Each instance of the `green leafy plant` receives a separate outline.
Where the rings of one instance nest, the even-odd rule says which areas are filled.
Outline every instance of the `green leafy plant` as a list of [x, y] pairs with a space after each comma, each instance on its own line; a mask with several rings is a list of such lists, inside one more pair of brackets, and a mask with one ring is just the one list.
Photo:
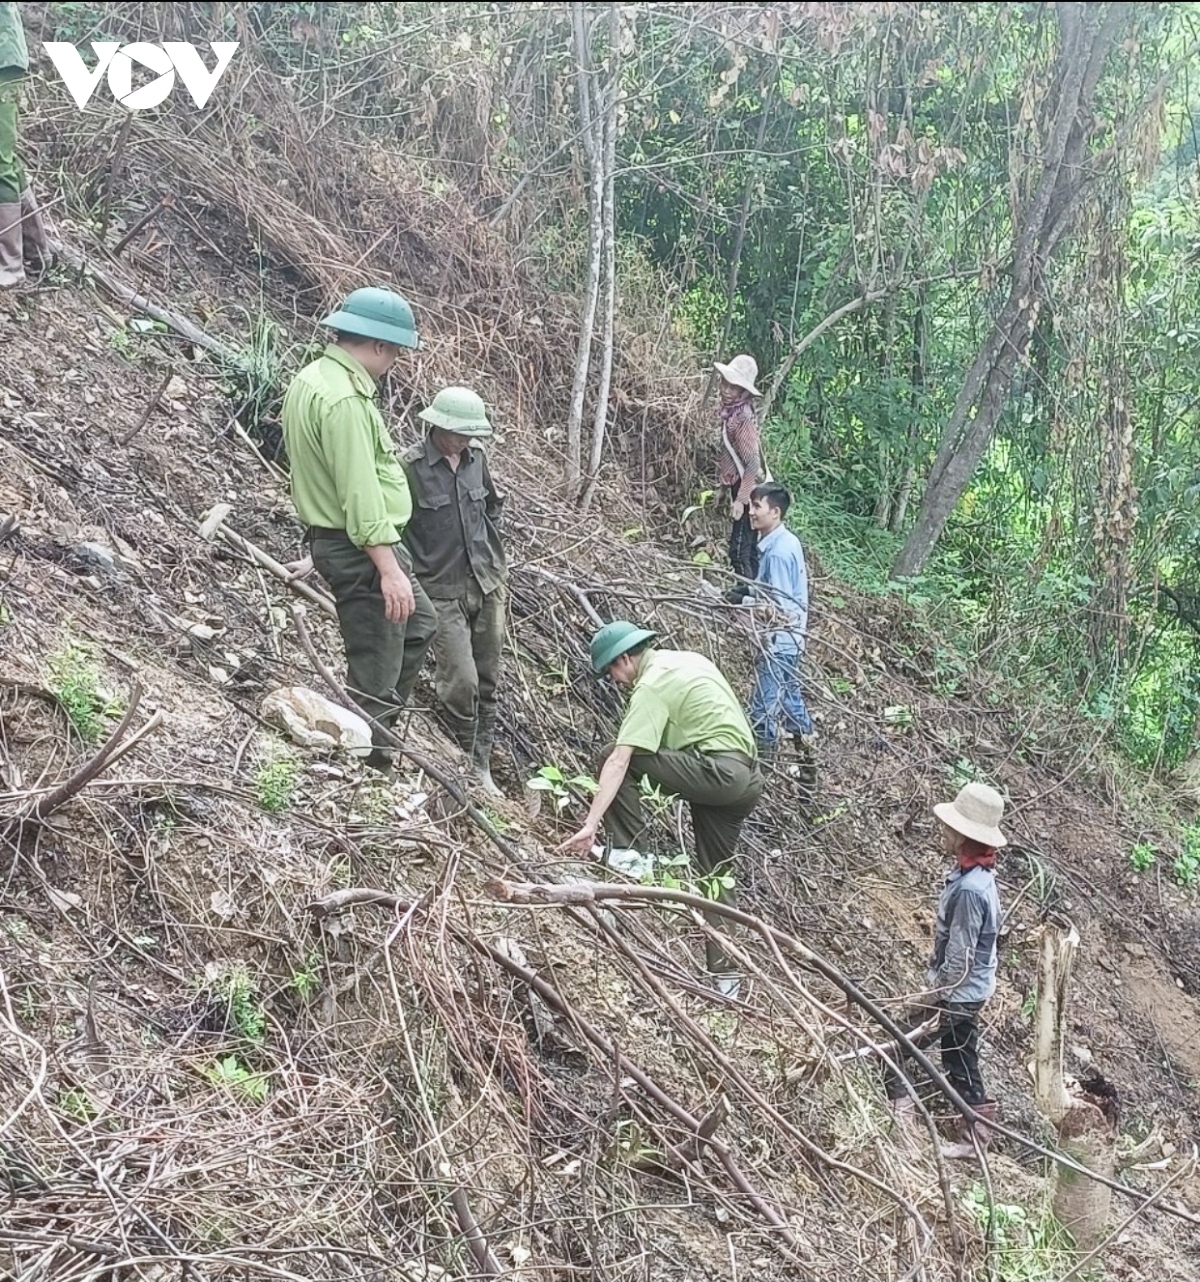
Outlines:
[[507, 819], [495, 811], [489, 808], [484, 808], [483, 812], [485, 817], [495, 830], [502, 835], [508, 834], [511, 830], [511, 825]]
[[309, 952], [302, 967], [293, 972], [289, 985], [301, 999], [306, 1000], [318, 989], [320, 982], [319, 971], [320, 953], [314, 949]]
[[1200, 822], [1184, 826], [1181, 841], [1181, 849], [1172, 866], [1172, 873], [1177, 885], [1189, 889], [1195, 886], [1200, 879]]
[[256, 984], [243, 964], [237, 963], [228, 969], [214, 984], [213, 992], [224, 1008], [228, 1026], [251, 1042], [262, 1042], [266, 1027], [266, 1015], [260, 1001]]
[[1156, 862], [1156, 849], [1151, 843], [1143, 841], [1134, 845], [1129, 854], [1129, 862], [1134, 871], [1140, 874], [1149, 870]]
[[258, 805], [265, 811], [272, 814], [284, 813], [290, 807], [300, 774], [300, 762], [291, 752], [280, 749], [263, 758], [259, 763], [255, 779], [255, 794]]
[[966, 1212], [985, 1232], [989, 1231], [995, 1254], [995, 1272], [991, 1275], [1003, 1282], [1057, 1282], [1071, 1262], [1073, 1254], [1069, 1240], [1049, 1212], [1033, 1215], [1020, 1204], [994, 1202], [989, 1206], [987, 1191], [978, 1183], [964, 1192], [961, 1204]]
[[65, 1112], [77, 1120], [85, 1123], [89, 1122], [97, 1116], [98, 1110], [86, 1091], [81, 1088], [75, 1088], [62, 1094], [59, 1099], [59, 1107]]
[[656, 860], [654, 872], [644, 880], [650, 884], [655, 884], [667, 889], [678, 890], [690, 889], [690, 880], [681, 874], [681, 870], [688, 870], [690, 866], [690, 856], [682, 851], [668, 858]]
[[669, 815], [678, 799], [677, 795], [668, 792], [659, 785], [651, 781], [648, 776], [642, 775], [639, 780], [639, 791], [643, 800], [653, 817], [663, 819]]
[[595, 779], [588, 775], [565, 776], [557, 766], [549, 764], [542, 766], [526, 784], [531, 791], [548, 793], [552, 798], [556, 813], [561, 813], [572, 799], [572, 789], [577, 789], [593, 796], [598, 786]]
[[701, 890], [705, 898], [715, 901], [720, 900], [724, 892], [732, 892], [737, 884], [732, 873], [720, 873], [709, 875], [703, 878], [700, 883]]
[[1037, 903], [1043, 908], [1050, 908], [1057, 892], [1058, 884], [1058, 877], [1047, 864], [1036, 856], [1029, 854], [1027, 857], [1030, 869], [1029, 889]]
[[102, 692], [99, 672], [89, 654], [83, 647], [71, 645], [53, 654], [47, 661], [47, 686], [68, 718], [79, 737], [86, 744], [93, 744], [100, 738], [106, 717], [117, 705]]
[[206, 1076], [216, 1085], [227, 1087], [252, 1103], [262, 1103], [266, 1098], [268, 1091], [268, 1081], [265, 1075], [250, 1070], [236, 1055], [230, 1055], [214, 1062], [206, 1071]]
[[948, 769], [950, 780], [950, 786], [956, 791], [969, 783], [987, 783], [987, 779], [979, 768], [975, 764], [965, 757], [959, 757]]
[[1037, 1007], [1038, 993], [1035, 987], [1026, 996], [1022, 1004], [1021, 1011], [1021, 1017], [1026, 1020], [1032, 1020]]

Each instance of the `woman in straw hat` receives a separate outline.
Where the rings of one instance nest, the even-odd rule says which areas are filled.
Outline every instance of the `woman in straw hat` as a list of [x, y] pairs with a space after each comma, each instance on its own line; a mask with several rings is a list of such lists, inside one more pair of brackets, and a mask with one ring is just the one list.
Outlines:
[[[997, 944], [1001, 913], [994, 872], [998, 852], [1007, 842], [999, 827], [1005, 805], [998, 791], [979, 783], [969, 783], [960, 790], [954, 801], [933, 807], [941, 826], [943, 848], [955, 861], [939, 899], [933, 950], [927, 976], [928, 991], [918, 999], [920, 1033], [913, 1039], [921, 1048], [939, 1040], [944, 1073], [957, 1092], [978, 1113], [994, 1121], [997, 1105], [987, 1097], [979, 1064], [979, 1013], [996, 988]], [[902, 1074], [889, 1067], [886, 1083], [893, 1113], [902, 1127], [915, 1121], [915, 1099]], [[958, 1120], [959, 1143], [943, 1149], [944, 1157], [971, 1158], [976, 1152], [972, 1138], [985, 1147], [991, 1138], [990, 1127], [977, 1123], [972, 1127], [961, 1116]], [[937, 1027], [924, 1029], [936, 1012]]]
[[727, 364], [716, 362], [714, 367], [720, 377], [718, 416], [721, 428], [722, 444], [718, 474], [719, 486], [729, 494], [732, 523], [729, 544], [729, 558], [732, 570], [745, 582], [735, 585], [728, 595], [729, 600], [740, 603], [749, 591], [749, 584], [757, 577], [759, 560], [756, 535], [749, 522], [750, 493], [764, 478], [759, 424], [753, 401], [760, 393], [755, 384], [758, 371], [756, 360], [748, 354], [738, 354]]

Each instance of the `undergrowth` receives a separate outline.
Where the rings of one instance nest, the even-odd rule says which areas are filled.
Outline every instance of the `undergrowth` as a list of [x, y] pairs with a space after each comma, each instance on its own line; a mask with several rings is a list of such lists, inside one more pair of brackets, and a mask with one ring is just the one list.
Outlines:
[[259, 806], [269, 814], [282, 814], [290, 808], [298, 784], [300, 773], [300, 762], [293, 753], [280, 745], [273, 745], [263, 753], [258, 763], [255, 776], [255, 797]]
[[1069, 1239], [1047, 1209], [1032, 1213], [1017, 1203], [989, 1202], [987, 1190], [980, 1184], [975, 1184], [962, 1195], [962, 1207], [985, 1233], [990, 1232], [994, 1258], [987, 1276], [1003, 1282], [1057, 1282], [1077, 1259]]
[[81, 646], [71, 644], [51, 655], [46, 663], [46, 685], [66, 715], [78, 737], [87, 745], [95, 744], [102, 735], [107, 715], [114, 710], [114, 702], [102, 691], [100, 674], [89, 652]]

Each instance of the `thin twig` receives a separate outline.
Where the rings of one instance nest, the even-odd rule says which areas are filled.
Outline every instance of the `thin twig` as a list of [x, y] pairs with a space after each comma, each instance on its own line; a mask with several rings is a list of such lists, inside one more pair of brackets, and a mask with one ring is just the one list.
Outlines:
[[154, 394], [146, 406], [136, 425], [125, 434], [119, 438], [118, 444], [124, 446], [130, 443], [146, 424], [166, 391], [174, 375], [173, 370], [168, 369]]

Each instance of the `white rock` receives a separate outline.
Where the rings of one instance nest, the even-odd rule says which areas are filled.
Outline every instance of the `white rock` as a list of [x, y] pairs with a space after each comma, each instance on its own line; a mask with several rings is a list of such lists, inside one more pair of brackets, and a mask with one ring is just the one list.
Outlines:
[[320, 694], [304, 687], [295, 686], [277, 689], [265, 696], [260, 707], [260, 714], [266, 722], [287, 732], [295, 742], [305, 747], [327, 749], [342, 747], [358, 755], [366, 755], [371, 749], [371, 734], [366, 722], [358, 715], [342, 708]]

